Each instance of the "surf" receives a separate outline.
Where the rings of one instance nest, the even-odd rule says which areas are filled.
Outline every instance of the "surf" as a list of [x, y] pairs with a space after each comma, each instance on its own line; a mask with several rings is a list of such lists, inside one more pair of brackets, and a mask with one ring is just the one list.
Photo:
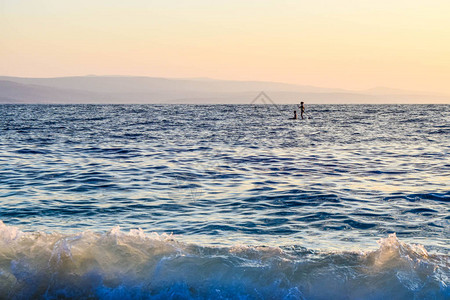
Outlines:
[[54, 232], [48, 233], [37, 231], [26, 232], [0, 222], [0, 294], [7, 298], [26, 299], [35, 298], [156, 299], [179, 298], [186, 299], [229, 298], [252, 299], [258, 298], [287, 299], [408, 299], [416, 298], [447, 299], [450, 295], [449, 279], [450, 256], [431, 254], [421, 245], [403, 243], [394, 233], [378, 241], [379, 249], [367, 251], [326, 251], [307, 249], [297, 245], [278, 247], [237, 245], [228, 247], [212, 246], [181, 242], [171, 234], [146, 233], [141, 228], [124, 232], [117, 226], [106, 232], [83, 231], [72, 234]]

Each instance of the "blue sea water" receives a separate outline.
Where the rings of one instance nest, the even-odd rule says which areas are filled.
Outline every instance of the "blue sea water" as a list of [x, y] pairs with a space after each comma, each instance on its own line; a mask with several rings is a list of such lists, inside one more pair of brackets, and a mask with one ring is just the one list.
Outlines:
[[305, 120], [289, 120], [295, 107], [283, 105], [0, 105], [0, 221], [0, 299], [60, 298], [120, 299], [450, 299], [450, 105], [308, 105]]

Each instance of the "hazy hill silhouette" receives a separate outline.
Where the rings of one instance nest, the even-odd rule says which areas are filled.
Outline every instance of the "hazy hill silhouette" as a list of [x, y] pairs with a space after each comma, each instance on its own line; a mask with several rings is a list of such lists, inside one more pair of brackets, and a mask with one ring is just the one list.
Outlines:
[[266, 92], [275, 103], [298, 103], [300, 98], [309, 103], [450, 103], [450, 96], [405, 91], [386, 88], [376, 88], [365, 91], [354, 91], [279, 83], [274, 82], [217, 80], [204, 78], [184, 79], [175, 79], [144, 77], [116, 76], [92, 76], [41, 78], [27, 78], [0, 76], [0, 103], [189, 103], [208, 104], [225, 103], [248, 104], [262, 91]]

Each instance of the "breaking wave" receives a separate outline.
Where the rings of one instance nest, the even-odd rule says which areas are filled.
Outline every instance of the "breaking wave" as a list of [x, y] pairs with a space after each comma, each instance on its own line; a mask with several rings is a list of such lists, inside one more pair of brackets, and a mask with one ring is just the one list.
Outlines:
[[141, 229], [122, 232], [118, 226], [103, 234], [88, 231], [72, 234], [33, 232], [24, 232], [15, 227], [6, 225], [0, 220], [0, 298], [11, 299], [59, 299], [64, 298], [113, 299], [228, 299], [420, 299], [450, 299], [450, 257], [442, 254], [429, 254], [423, 246], [404, 243], [393, 234], [379, 241], [379, 249], [372, 251], [327, 252], [307, 249], [299, 246], [283, 247], [253, 247], [242, 245], [231, 247], [209, 247], [181, 242], [171, 235], [153, 233], [147, 234]]

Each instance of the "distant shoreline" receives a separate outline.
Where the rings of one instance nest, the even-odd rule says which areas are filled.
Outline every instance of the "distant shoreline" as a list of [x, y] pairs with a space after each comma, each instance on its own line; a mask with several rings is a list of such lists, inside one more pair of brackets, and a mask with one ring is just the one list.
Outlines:
[[19, 103], [42, 104], [181, 104], [249, 104], [254, 103], [297, 104], [301, 101], [311, 104], [450, 104], [450, 95], [405, 91], [386, 88], [377, 88], [364, 91], [354, 91], [287, 84], [272, 82], [188, 79], [170, 79], [146, 77], [121, 77], [95, 76], [44, 78], [0, 77], [0, 103], [19, 104]]

